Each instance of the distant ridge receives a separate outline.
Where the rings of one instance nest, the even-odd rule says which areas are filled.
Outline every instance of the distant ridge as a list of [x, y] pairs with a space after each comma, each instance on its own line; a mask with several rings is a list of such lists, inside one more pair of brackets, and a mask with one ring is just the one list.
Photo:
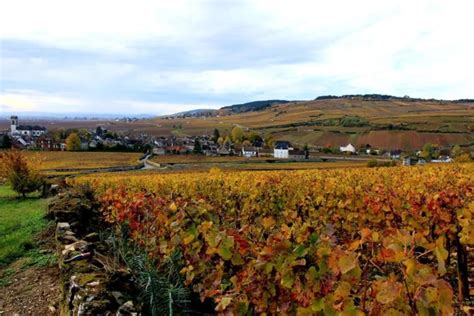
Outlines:
[[[288, 100], [272, 99], [270, 100], [265, 100], [253, 101], [240, 104], [236, 104], [222, 107], [219, 109], [198, 109], [176, 113], [171, 115], [164, 115], [161, 117], [172, 117], [176, 118], [195, 117], [210, 117], [222, 114], [224, 115], [263, 111], [273, 106], [277, 105], [300, 102], [311, 102], [311, 100], [303, 101], [305, 100]], [[340, 99], [368, 101], [394, 101], [417, 102], [454, 103], [474, 103], [474, 99], [466, 98], [454, 100], [449, 100], [430, 98], [431, 99], [418, 98], [414, 98], [407, 95], [403, 97], [383, 94], [348, 94], [346, 95], [325, 95], [319, 96], [312, 100], [313, 101], [335, 100]]]
[[325, 95], [316, 97], [314, 100], [318, 100], [341, 99], [352, 99], [367, 100], [382, 101], [395, 100], [414, 101], [412, 102], [419, 101], [428, 101], [449, 102], [460, 102], [467, 103], [474, 102], [474, 99], [469, 99], [447, 100], [431, 98], [430, 99], [418, 98], [414, 98], [407, 96], [400, 97], [398, 96], [379, 94], [350, 94], [348, 95], [343, 95], [339, 96], [333, 95]]
[[181, 118], [188, 117], [197, 117], [210, 116], [215, 115], [218, 110], [212, 109], [196, 109], [194, 110], [185, 111], [169, 115], [163, 115], [163, 117], [183, 117]]
[[260, 111], [272, 106], [276, 104], [283, 104], [288, 103], [293, 101], [274, 99], [276, 100], [270, 100], [254, 101], [246, 103], [241, 104], [237, 104], [223, 107], [220, 110], [228, 112], [228, 111], [234, 113], [240, 113], [254, 111]]

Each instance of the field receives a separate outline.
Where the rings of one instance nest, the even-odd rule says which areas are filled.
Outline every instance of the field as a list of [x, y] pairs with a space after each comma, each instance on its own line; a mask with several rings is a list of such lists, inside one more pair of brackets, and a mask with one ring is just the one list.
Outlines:
[[257, 157], [247, 158], [235, 156], [223, 157], [211, 157], [192, 155], [176, 155], [174, 156], [156, 156], [152, 158], [152, 162], [158, 163], [161, 168], [161, 172], [208, 171], [213, 168], [216, 168], [229, 171], [244, 170], [294, 170], [317, 169], [342, 168], [353, 167], [359, 167], [366, 166], [366, 161], [351, 161], [350, 158], [346, 161], [340, 161], [322, 162], [320, 157], [316, 157], [312, 160], [296, 160], [292, 161], [280, 160], [269, 157]]
[[468, 264], [459, 260], [468, 256], [466, 247], [474, 244], [473, 216], [474, 210], [474, 164], [459, 165], [438, 166], [285, 171], [257, 171], [225, 172], [215, 169], [208, 172], [173, 174], [127, 174], [104, 177], [83, 177], [72, 180], [73, 184], [91, 182], [102, 205], [103, 215], [107, 222], [118, 227], [128, 226], [128, 238], [159, 264], [177, 252], [181, 253], [180, 270], [186, 284], [203, 299], [213, 300], [217, 312], [225, 314], [241, 314], [254, 313], [311, 315], [320, 313], [328, 315], [391, 314], [431, 314], [450, 315], [459, 310], [463, 299], [469, 296], [468, 277], [464, 270]]
[[[132, 135], [144, 133], [155, 136], [211, 135], [215, 127], [223, 134], [228, 134], [235, 125], [264, 134], [270, 134], [276, 139], [288, 140], [301, 147], [305, 144], [316, 146], [336, 146], [345, 145], [349, 142], [361, 147], [369, 142], [374, 148], [412, 150], [421, 148], [426, 142], [448, 147], [455, 144], [468, 145], [474, 143], [474, 104], [443, 101], [408, 101], [398, 100], [376, 101], [356, 99], [334, 99], [332, 100], [303, 101], [273, 106], [264, 110], [237, 114], [224, 113], [215, 117], [169, 119], [159, 118], [127, 123], [110, 121], [37, 121], [24, 123], [45, 125], [50, 130], [62, 128], [85, 128], [94, 129], [99, 125], [104, 126], [111, 131]], [[340, 120], [347, 117], [355, 117], [362, 120], [362, 124], [341, 124]], [[0, 128], [8, 129], [8, 121], [0, 119]]]
[[45, 171], [50, 170], [54, 170], [58, 171], [65, 170], [92, 169], [134, 165], [138, 164], [138, 159], [144, 154], [136, 153], [130, 153], [96, 152], [92, 152], [40, 151], [23, 151], [28, 158], [39, 161], [40, 168]]
[[238, 162], [244, 162], [259, 161], [274, 160], [273, 157], [268, 158], [258, 157], [247, 158], [238, 156], [217, 156], [191, 155], [164, 155], [160, 156], [154, 156], [152, 159], [153, 162], [160, 163], [168, 164], [172, 164], [201, 163], [215, 163]]

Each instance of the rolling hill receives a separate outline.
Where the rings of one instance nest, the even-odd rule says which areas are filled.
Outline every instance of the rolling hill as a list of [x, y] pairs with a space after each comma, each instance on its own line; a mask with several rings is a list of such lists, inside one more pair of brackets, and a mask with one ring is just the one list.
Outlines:
[[[59, 128], [94, 128], [99, 125], [106, 126], [108, 130], [135, 135], [143, 133], [160, 136], [174, 135], [178, 136], [212, 134], [214, 128], [218, 128], [222, 135], [229, 134], [234, 126], [240, 126], [248, 131], [252, 130], [264, 135], [270, 135], [275, 139], [287, 140], [301, 147], [306, 144], [313, 146], [334, 147], [351, 143], [357, 146], [371, 145], [378, 148], [412, 150], [421, 148], [425, 143], [432, 143], [447, 147], [457, 144], [474, 147], [474, 101], [470, 99], [453, 101], [420, 99], [379, 95], [347, 95], [342, 97], [332, 96], [324, 96], [308, 101], [295, 101], [275, 100], [257, 101], [225, 107], [218, 110], [203, 110], [189, 111], [190, 115], [161, 117], [130, 122], [117, 122], [109, 120], [97, 121], [46, 121], [41, 124], [51, 130]], [[8, 129], [8, 121], [0, 121], [0, 129]]]
[[411, 150], [420, 148], [428, 142], [448, 147], [456, 144], [465, 145], [474, 144], [474, 102], [467, 100], [452, 101], [415, 99], [376, 95], [351, 95], [340, 97], [328, 96], [309, 101], [286, 101], [272, 100], [257, 104], [258, 108], [248, 109], [250, 103], [230, 112], [229, 107], [220, 108], [213, 117], [174, 119], [170, 120], [160, 119], [151, 120], [155, 128], [147, 132], [160, 134], [195, 135], [210, 134], [215, 127], [223, 133], [229, 133], [232, 128], [237, 125], [249, 130], [253, 130], [265, 135], [270, 135], [274, 138], [288, 140], [300, 146], [307, 144], [317, 146], [340, 146], [350, 142], [359, 146], [367, 144], [384, 149], [398, 149]]

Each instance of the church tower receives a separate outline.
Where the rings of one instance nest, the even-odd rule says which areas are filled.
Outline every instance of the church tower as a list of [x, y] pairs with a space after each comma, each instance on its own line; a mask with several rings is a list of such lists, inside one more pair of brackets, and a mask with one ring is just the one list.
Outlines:
[[17, 133], [18, 120], [18, 116], [11, 116], [11, 133], [12, 135]]

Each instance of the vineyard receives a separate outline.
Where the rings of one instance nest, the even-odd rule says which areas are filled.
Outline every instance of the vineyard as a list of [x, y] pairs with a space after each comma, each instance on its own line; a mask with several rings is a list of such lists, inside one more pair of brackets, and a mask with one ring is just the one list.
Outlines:
[[138, 159], [143, 155], [139, 153], [124, 153], [102, 152], [77, 152], [55, 151], [24, 151], [24, 154], [30, 159], [35, 160], [42, 170], [46, 171], [51, 170], [78, 169], [85, 169], [102, 168], [132, 165], [137, 164]]
[[295, 171], [227, 172], [215, 170], [205, 173], [109, 176], [96, 180], [86, 177], [78, 179], [74, 183], [92, 181], [102, 205], [103, 218], [116, 227], [127, 227], [128, 237], [152, 258], [161, 263], [178, 251], [181, 255], [181, 272], [186, 284], [204, 300], [212, 299], [217, 312], [224, 314], [256, 314], [399, 315], [450, 315], [463, 309], [469, 302], [469, 251], [474, 243], [474, 166], [467, 164], [443, 166], [344, 169]]

